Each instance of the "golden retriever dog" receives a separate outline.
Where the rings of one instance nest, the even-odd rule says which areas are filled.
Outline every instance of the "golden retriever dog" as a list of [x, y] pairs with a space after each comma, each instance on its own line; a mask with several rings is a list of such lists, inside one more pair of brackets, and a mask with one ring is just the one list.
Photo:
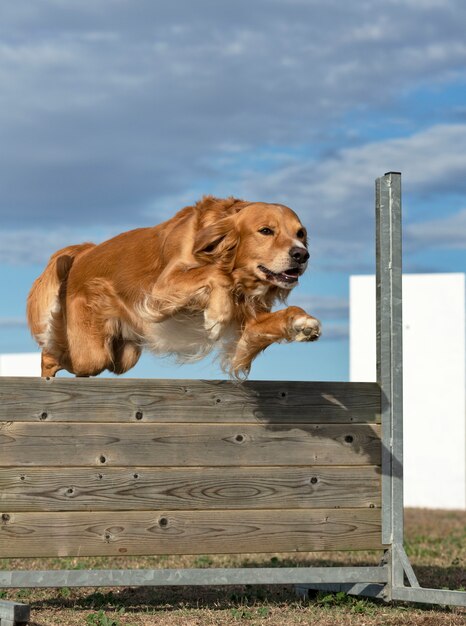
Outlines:
[[306, 268], [309, 256], [306, 230], [296, 214], [287, 206], [257, 202], [247, 202], [233, 198], [221, 199], [207, 196], [193, 206], [186, 207], [164, 223], [123, 233], [98, 245], [87, 243], [67, 247], [53, 254], [43, 273], [33, 284], [27, 302], [28, 324], [42, 351], [42, 376], [53, 376], [62, 368], [78, 376], [94, 376], [107, 369], [117, 374], [125, 373], [137, 363], [143, 346], [158, 354], [175, 356], [181, 362], [201, 358], [216, 348], [220, 354], [224, 370], [239, 378], [247, 376], [254, 358], [274, 341], [314, 341], [320, 336], [320, 322], [296, 305], [272, 312], [273, 303], [284, 302]]

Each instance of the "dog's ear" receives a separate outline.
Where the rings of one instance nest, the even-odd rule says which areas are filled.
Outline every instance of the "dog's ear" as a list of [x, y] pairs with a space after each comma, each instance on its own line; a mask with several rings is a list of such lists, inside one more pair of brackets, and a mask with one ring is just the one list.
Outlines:
[[238, 234], [235, 225], [234, 216], [229, 216], [201, 229], [196, 236], [193, 247], [193, 254], [198, 258], [210, 262], [214, 262], [220, 259], [228, 263], [233, 258], [238, 241]]
[[197, 202], [195, 206], [201, 214], [213, 213], [217, 215], [219, 219], [232, 215], [237, 213], [250, 203], [234, 197], [232, 196], [224, 199], [215, 197], [211, 195], [207, 195]]

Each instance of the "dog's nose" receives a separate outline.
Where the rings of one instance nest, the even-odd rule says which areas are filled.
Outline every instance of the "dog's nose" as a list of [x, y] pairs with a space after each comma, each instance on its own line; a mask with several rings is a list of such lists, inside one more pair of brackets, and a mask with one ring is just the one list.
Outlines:
[[289, 254], [292, 259], [301, 264], [305, 263], [309, 258], [310, 255], [309, 255], [308, 251], [304, 248], [295, 246], [290, 249]]

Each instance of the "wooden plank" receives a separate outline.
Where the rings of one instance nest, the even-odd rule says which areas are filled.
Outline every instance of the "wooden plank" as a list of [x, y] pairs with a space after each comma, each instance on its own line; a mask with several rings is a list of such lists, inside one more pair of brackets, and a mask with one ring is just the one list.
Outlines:
[[200, 554], [262, 552], [376, 549], [381, 548], [381, 515], [379, 509], [319, 509], [315, 510], [216, 511], [133, 511], [109, 513], [23, 513], [3, 514], [0, 523], [0, 557], [23, 557], [180, 554]]
[[100, 471], [90, 468], [60, 468], [59, 472], [54, 468], [3, 468], [0, 472], [0, 506], [5, 511], [101, 511], [169, 509], [173, 510], [210, 509], [333, 508], [380, 507], [380, 468], [376, 466], [309, 467], [238, 468], [132, 468], [105, 468]]
[[242, 384], [229, 381], [118, 379], [23, 378], [3, 376], [0, 380], [0, 421], [61, 421], [132, 422], [136, 421], [155, 422], [285, 422], [302, 423], [322, 422], [329, 423], [380, 422], [381, 393], [377, 383], [248, 381]]
[[273, 424], [261, 425], [242, 424], [238, 425], [224, 424], [155, 424], [43, 423], [5, 422], [0, 425], [0, 467], [35, 466], [73, 467], [94, 466], [226, 466], [295, 465], [380, 465], [380, 426], [368, 424]]

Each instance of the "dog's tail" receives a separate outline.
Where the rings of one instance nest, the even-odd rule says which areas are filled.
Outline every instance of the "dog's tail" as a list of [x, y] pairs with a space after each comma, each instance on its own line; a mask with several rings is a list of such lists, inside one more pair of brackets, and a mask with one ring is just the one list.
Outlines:
[[55, 336], [60, 324], [60, 320], [64, 321], [66, 288], [68, 276], [75, 259], [85, 253], [96, 244], [91, 243], [84, 243], [67, 247], [58, 251], [51, 256], [45, 270], [34, 282], [28, 296], [27, 303], [27, 322], [32, 335], [42, 349], [47, 349], [49, 345], [55, 344], [59, 338]]

